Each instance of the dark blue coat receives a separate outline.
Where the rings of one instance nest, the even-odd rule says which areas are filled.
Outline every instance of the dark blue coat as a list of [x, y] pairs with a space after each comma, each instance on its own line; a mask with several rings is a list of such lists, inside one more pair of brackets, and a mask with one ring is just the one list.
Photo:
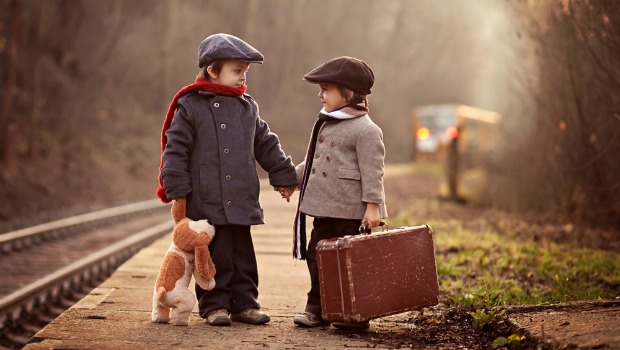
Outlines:
[[166, 132], [167, 142], [163, 154], [163, 164], [161, 175], [166, 196], [172, 198], [187, 197], [187, 216], [194, 220], [207, 218], [213, 225], [251, 225], [264, 223], [262, 208], [259, 202], [259, 180], [256, 168], [256, 162], [269, 174], [269, 181], [272, 186], [291, 186], [297, 184], [295, 169], [290, 157], [286, 156], [281, 148], [277, 135], [271, 132], [266, 122], [260, 118], [256, 102], [247, 94], [236, 97], [223, 96], [208, 92], [191, 92], [179, 99], [177, 111], [169, 128]]

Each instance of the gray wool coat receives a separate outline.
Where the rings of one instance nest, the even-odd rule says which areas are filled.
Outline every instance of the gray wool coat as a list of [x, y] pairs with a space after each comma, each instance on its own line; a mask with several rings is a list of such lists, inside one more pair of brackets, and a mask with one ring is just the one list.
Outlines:
[[[328, 121], [322, 125], [318, 135], [315, 153], [306, 188], [299, 210], [309, 216], [351, 219], [362, 219], [366, 209], [366, 203], [375, 203], [380, 205], [380, 213], [382, 218], [387, 217], [383, 180], [385, 149], [381, 130], [371, 119], [367, 115], [355, 118], [339, 121]], [[298, 180], [301, 184], [305, 161], [296, 166]]]
[[272, 186], [291, 186], [297, 184], [295, 169], [290, 157], [286, 156], [281, 148], [277, 135], [271, 132], [266, 122], [260, 118], [257, 103], [247, 94], [236, 97], [223, 96], [208, 92], [190, 92], [178, 100], [178, 109], [166, 134], [168, 140], [162, 156], [163, 163], [161, 177], [167, 198], [187, 197], [187, 216], [193, 220], [208, 219], [213, 225], [252, 225], [264, 223], [262, 208], [259, 201], [259, 179], [256, 169], [256, 162], [269, 173], [269, 181]]

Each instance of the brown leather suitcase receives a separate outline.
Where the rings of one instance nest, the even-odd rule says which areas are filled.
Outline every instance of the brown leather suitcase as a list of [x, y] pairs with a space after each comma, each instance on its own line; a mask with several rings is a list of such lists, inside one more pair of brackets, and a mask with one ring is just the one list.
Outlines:
[[428, 225], [385, 230], [381, 232], [323, 240], [318, 243], [317, 248], [321, 298], [322, 317], [333, 322], [362, 322], [377, 318], [437, 304], [439, 291], [432, 234], [432, 230]]

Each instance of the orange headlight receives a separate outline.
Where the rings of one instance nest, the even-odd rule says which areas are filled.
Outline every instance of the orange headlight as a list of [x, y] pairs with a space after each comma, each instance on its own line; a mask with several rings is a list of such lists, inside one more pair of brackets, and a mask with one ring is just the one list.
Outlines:
[[458, 133], [459, 133], [457, 128], [453, 126], [452, 126], [448, 128], [447, 128], [445, 132], [447, 138], [450, 139], [454, 139], [458, 137]]
[[421, 140], [425, 140], [429, 138], [430, 134], [429, 130], [425, 127], [422, 127], [417, 130], [417, 138]]

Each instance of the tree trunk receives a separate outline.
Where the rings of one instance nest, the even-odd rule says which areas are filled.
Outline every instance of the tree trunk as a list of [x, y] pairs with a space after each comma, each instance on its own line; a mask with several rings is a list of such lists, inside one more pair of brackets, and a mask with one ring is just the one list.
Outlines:
[[175, 5], [173, 0], [166, 0], [163, 4], [163, 28], [162, 53], [163, 60], [162, 67], [163, 89], [162, 106], [162, 110], [165, 111], [168, 109], [170, 100], [174, 89], [172, 85], [173, 77], [172, 78], [173, 66], [173, 52], [174, 30], [173, 16]]
[[10, 142], [8, 138], [8, 131], [11, 120], [11, 115], [13, 95], [16, 77], [16, 71], [15, 62], [17, 61], [18, 49], [17, 41], [18, 37], [20, 15], [19, 0], [12, 0], [10, 7], [11, 12], [10, 17], [11, 24], [9, 29], [8, 48], [8, 58], [6, 68], [6, 79], [4, 83], [2, 98], [2, 103], [0, 111], [0, 164], [7, 164], [9, 160], [9, 148]]
[[41, 1], [37, 18], [38, 26], [36, 34], [35, 51], [33, 66], [31, 104], [31, 114], [30, 127], [28, 133], [28, 157], [33, 160], [39, 152], [40, 144], [40, 124], [41, 108], [44, 103], [44, 100], [41, 95], [41, 73], [42, 69], [41, 64], [41, 58], [44, 54], [44, 42], [46, 41], [49, 28], [50, 5], [49, 1]]

